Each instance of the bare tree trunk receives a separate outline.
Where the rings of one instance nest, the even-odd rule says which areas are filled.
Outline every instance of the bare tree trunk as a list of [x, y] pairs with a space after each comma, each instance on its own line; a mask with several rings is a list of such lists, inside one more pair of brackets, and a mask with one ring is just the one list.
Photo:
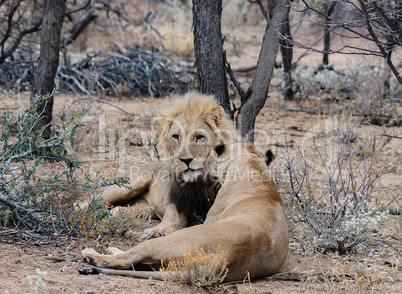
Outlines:
[[289, 17], [289, 13], [290, 7], [289, 7], [286, 18], [282, 33], [284, 37], [280, 39], [280, 45], [282, 56], [282, 61], [284, 69], [285, 81], [284, 99], [288, 100], [292, 100], [294, 97], [294, 92], [292, 88], [292, 79], [291, 74], [292, 66], [293, 50], [293, 46], [292, 42], [293, 40], [290, 28]]
[[[33, 89], [31, 97], [31, 101], [38, 95], [52, 94], [56, 84], [54, 82], [59, 62], [59, 53], [61, 29], [63, 24], [64, 15], [66, 10], [66, 0], [44, 0], [44, 11], [43, 20], [41, 28], [40, 53], [38, 65], [36, 71]], [[38, 110], [38, 117], [33, 124], [32, 131], [36, 132], [45, 125], [46, 127], [42, 135], [46, 138], [50, 138], [51, 132], [50, 123], [52, 119], [53, 99], [53, 95], [50, 100], [42, 105]]]
[[243, 139], [249, 142], [254, 142], [254, 127], [256, 118], [258, 114], [263, 107], [266, 101], [270, 83], [278, 51], [279, 39], [278, 31], [281, 31], [287, 15], [289, 2], [284, 0], [276, 0], [275, 6], [271, 20], [267, 25], [263, 40], [262, 46], [258, 61], [255, 75], [251, 87], [251, 94], [242, 106], [237, 117], [237, 124]]
[[223, 41], [223, 36], [221, 30], [222, 0], [193, 0], [193, 19], [194, 41], [194, 47], [198, 78], [198, 90], [203, 93], [214, 95], [227, 114], [232, 115], [229, 99], [225, 69], [225, 62], [223, 49], [222, 45]]
[[337, 3], [338, 2], [332, 2], [330, 3], [324, 3], [324, 6], [326, 18], [324, 28], [324, 43], [323, 58], [323, 62], [324, 66], [329, 64], [328, 54], [329, 56], [330, 42], [330, 28], [329, 26], [331, 18], [330, 18], [332, 14]]

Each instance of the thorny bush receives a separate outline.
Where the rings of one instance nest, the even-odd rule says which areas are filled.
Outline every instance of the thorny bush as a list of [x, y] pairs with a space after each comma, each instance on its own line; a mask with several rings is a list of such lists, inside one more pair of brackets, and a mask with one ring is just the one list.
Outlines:
[[[75, 117], [71, 121], [64, 129], [60, 129], [51, 139], [44, 139], [42, 133], [44, 128], [37, 133], [31, 133], [31, 125], [37, 118], [37, 110], [39, 106], [49, 101], [50, 95], [37, 96], [26, 111], [19, 113], [14, 120], [6, 110], [3, 114], [4, 124], [1, 131], [0, 162], [0, 220], [4, 224], [13, 224], [18, 227], [31, 229], [43, 233], [52, 233], [58, 235], [72, 235], [83, 230], [87, 233], [96, 231], [101, 219], [108, 215], [98, 196], [100, 188], [112, 184], [125, 185], [127, 179], [119, 178], [111, 180], [101, 180], [101, 175], [92, 176], [88, 169], [85, 173], [80, 167], [81, 163], [65, 155], [68, 143], [72, 141], [77, 128], [88, 110], [84, 110]], [[78, 200], [83, 198], [90, 199], [89, 206], [85, 211], [77, 209]], [[80, 225], [81, 221], [85, 219], [85, 228]]]

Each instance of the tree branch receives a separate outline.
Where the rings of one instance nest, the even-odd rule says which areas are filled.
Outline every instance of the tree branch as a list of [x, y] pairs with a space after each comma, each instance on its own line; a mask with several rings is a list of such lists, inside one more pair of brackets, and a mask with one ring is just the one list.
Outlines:
[[237, 122], [242, 138], [249, 142], [254, 142], [254, 130], [255, 120], [258, 114], [263, 107], [266, 101], [278, 50], [280, 33], [285, 22], [287, 14], [289, 13], [289, 1], [276, 1], [275, 7], [272, 13], [271, 21], [267, 22], [267, 24], [257, 64], [256, 72], [249, 90], [251, 94], [247, 100], [245, 100], [237, 117]]
[[74, 13], [78, 12], [87, 8], [90, 4], [92, 0], [88, 0], [88, 2], [83, 6], [79, 8], [72, 11], [68, 12], [65, 13], [65, 17], [66, 15], [67, 17]]
[[388, 55], [385, 49], [379, 40], [371, 25], [370, 20], [370, 16], [367, 10], [367, 8], [363, 0], [359, 0], [360, 5], [362, 9], [362, 11], [366, 19], [367, 29], [370, 34], [374, 40], [381, 53], [386, 61], [391, 70], [394, 74], [400, 84], [401, 86], [402, 84], [402, 78], [398, 71], [395, 67], [390, 58], [388, 58]]

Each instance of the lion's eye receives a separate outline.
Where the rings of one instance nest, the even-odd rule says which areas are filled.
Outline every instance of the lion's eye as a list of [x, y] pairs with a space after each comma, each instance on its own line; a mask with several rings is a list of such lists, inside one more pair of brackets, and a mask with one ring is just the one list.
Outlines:
[[206, 137], [202, 135], [201, 135], [197, 135], [196, 138], [196, 142], [200, 142]]
[[179, 141], [179, 135], [175, 134], [171, 136], [176, 140]]

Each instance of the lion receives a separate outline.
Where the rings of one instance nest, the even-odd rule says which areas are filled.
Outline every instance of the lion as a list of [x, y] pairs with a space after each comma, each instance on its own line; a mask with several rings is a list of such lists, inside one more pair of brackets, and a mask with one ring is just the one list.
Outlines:
[[160, 144], [162, 148], [162, 160], [157, 162], [151, 162], [145, 165], [137, 165], [131, 168], [130, 179], [131, 190], [115, 185], [110, 187], [103, 192], [103, 200], [107, 205], [116, 207], [111, 211], [115, 215], [122, 213], [134, 213], [140, 211], [150, 211], [150, 217], [162, 219], [160, 224], [144, 231], [143, 238], [147, 238], [167, 235], [179, 229], [190, 225], [202, 223], [219, 190], [219, 184], [214, 174], [216, 156], [211, 156], [214, 141], [218, 139], [228, 143], [239, 142], [239, 136], [232, 122], [226, 115], [222, 107], [218, 105], [213, 96], [205, 95], [195, 92], [191, 92], [178, 99], [168, 108], [159, 112], [158, 119], [161, 125]]
[[[156, 268], [162, 261], [166, 263], [183, 259], [188, 248], [209, 250], [219, 247], [228, 263], [228, 272], [224, 282], [241, 281], [248, 276], [252, 279], [262, 278], [277, 273], [285, 262], [289, 241], [287, 222], [281, 197], [275, 188], [272, 179], [262, 155], [251, 145], [243, 143], [238, 143], [230, 145], [222, 142], [214, 147], [214, 151], [218, 158], [217, 170], [221, 187], [204, 223], [179, 230], [167, 236], [145, 241], [125, 252], [115, 248], [110, 248], [111, 255], [98, 254], [94, 249], [83, 249], [82, 254], [85, 261], [98, 267], [118, 269], [114, 270], [95, 268], [91, 269], [93, 273], [117, 274], [131, 275], [135, 277], [161, 279], [163, 273], [157, 272], [127, 271], [138, 265], [150, 265]], [[272, 153], [267, 152], [268, 164], [272, 157]]]

